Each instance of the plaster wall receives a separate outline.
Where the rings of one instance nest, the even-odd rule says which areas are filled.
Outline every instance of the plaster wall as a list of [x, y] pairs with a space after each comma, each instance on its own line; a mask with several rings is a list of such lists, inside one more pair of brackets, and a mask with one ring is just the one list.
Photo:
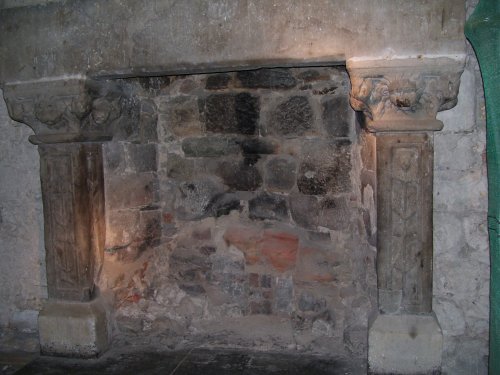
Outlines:
[[2, 135], [0, 142], [0, 251], [2, 261], [0, 263], [0, 302], [0, 340], [7, 338], [7, 327], [29, 332], [35, 331], [37, 326], [36, 321], [42, 298], [46, 298], [46, 283], [44, 263], [45, 257], [43, 230], [43, 220], [39, 172], [39, 162], [37, 149], [27, 141], [27, 137], [33, 132], [28, 127], [9, 118], [4, 100], [0, 102], [0, 127]]

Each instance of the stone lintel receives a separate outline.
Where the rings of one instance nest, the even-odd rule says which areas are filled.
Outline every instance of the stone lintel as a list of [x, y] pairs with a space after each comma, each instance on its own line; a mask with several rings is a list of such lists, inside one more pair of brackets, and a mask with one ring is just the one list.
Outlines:
[[460, 79], [464, 66], [464, 57], [441, 57], [439, 58], [425, 58], [378, 60], [348, 60], [347, 66], [351, 80], [351, 94], [350, 99], [351, 105], [355, 110], [363, 112], [365, 116], [366, 128], [372, 132], [389, 132], [432, 131], [442, 130], [443, 124], [436, 117], [437, 112], [451, 108], [456, 105]]
[[40, 312], [38, 320], [39, 324], [39, 334], [41, 353], [45, 355], [59, 356], [79, 358], [93, 358], [97, 357], [109, 347], [110, 339], [110, 330], [108, 326], [108, 322], [106, 310], [102, 300], [99, 298], [89, 302], [72, 302], [56, 300], [49, 300], [45, 302]]
[[369, 374], [400, 374], [423, 375], [440, 374], [443, 339], [442, 331], [434, 314], [427, 315], [378, 315], [369, 327], [368, 352]]

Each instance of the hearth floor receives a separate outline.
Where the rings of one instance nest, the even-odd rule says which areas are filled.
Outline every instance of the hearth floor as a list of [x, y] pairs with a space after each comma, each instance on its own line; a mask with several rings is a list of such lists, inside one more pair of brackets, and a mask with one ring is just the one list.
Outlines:
[[39, 374], [48, 375], [86, 374], [90, 375], [120, 374], [205, 375], [234, 375], [238, 374], [247, 375], [327, 375], [357, 375], [366, 373], [366, 368], [362, 361], [349, 361], [299, 354], [280, 354], [257, 352], [201, 349], [192, 349], [172, 352], [132, 351], [123, 351], [111, 350], [99, 359], [82, 360], [41, 356], [20, 358], [14, 354], [10, 363], [8, 356], [4, 355], [0, 364], [0, 374], [8, 374], [31, 375]]

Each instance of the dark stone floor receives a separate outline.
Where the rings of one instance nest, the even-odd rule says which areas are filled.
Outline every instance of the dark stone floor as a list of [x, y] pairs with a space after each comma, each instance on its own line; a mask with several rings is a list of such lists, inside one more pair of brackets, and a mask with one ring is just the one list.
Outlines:
[[356, 375], [366, 374], [365, 364], [360, 360], [355, 362], [307, 355], [295, 354], [291, 355], [256, 352], [196, 349], [171, 352], [134, 351], [106, 354], [99, 359], [81, 360], [39, 356], [15, 372], [14, 367], [10, 367], [11, 371], [2, 372], [0, 367], [0, 374], [39, 375], [79, 374], [86, 375], [127, 374], [206, 375], [216, 374], [221, 375], [312, 375]]

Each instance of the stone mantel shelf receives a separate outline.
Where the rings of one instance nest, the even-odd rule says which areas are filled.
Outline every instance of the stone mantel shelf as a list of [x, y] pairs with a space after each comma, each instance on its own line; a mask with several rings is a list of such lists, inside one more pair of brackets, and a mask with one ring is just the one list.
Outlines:
[[0, 9], [0, 84], [66, 75], [83, 74], [91, 76], [104, 76], [185, 74], [267, 66], [281, 66], [338, 63], [357, 57], [369, 56], [373, 59], [400, 56], [449, 56], [464, 54], [465, 42], [463, 31], [465, 8], [461, 1], [437, 0], [432, 1], [370, 0], [294, 1], [284, 0], [195, 0], [179, 1], [169, 0], [155, 1], [153, 7], [150, 0], [103, 1], [99, 0], [68, 0], [64, 1], [30, 1], [39, 5]]

